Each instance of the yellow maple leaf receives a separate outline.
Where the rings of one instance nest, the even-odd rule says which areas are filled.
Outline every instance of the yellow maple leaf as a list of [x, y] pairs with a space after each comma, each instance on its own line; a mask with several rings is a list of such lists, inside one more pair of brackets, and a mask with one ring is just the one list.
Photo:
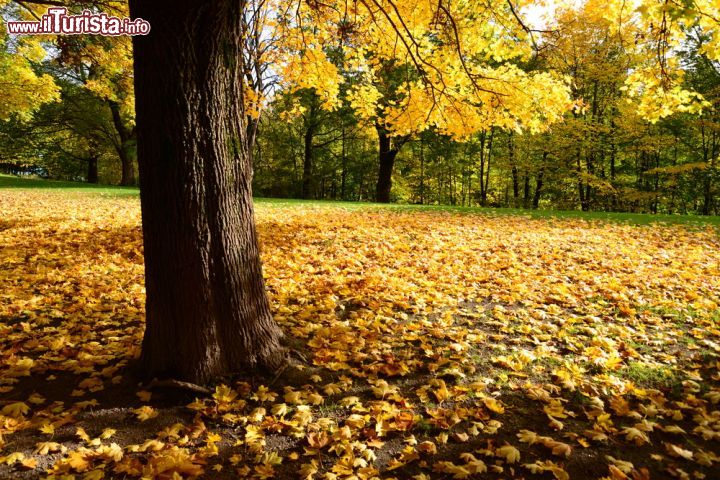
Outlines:
[[505, 409], [501, 402], [491, 397], [483, 398], [483, 403], [488, 409], [495, 413], [502, 414], [505, 412]]
[[76, 451], [68, 452], [68, 456], [65, 460], [68, 466], [77, 472], [81, 473], [87, 471], [89, 468], [90, 464], [86, 456], [88, 454], [84, 451]]
[[4, 457], [0, 457], [0, 463], [4, 463], [8, 465], [12, 465], [18, 462], [22, 462], [26, 458], [24, 453], [20, 452], [14, 452]]
[[647, 434], [638, 429], [634, 427], [626, 427], [622, 429], [622, 433], [628, 441], [632, 441], [639, 446], [649, 442], [649, 438]]
[[238, 397], [238, 393], [228, 386], [223, 384], [216, 387], [213, 397], [216, 401], [221, 404], [225, 403], [229, 403], [233, 401]]
[[9, 404], [2, 408], [1, 413], [4, 415], [15, 418], [23, 418], [30, 410], [29, 406], [23, 402], [15, 402]]
[[511, 445], [505, 445], [495, 450], [495, 455], [499, 457], [503, 458], [509, 463], [517, 463], [520, 459], [520, 451], [516, 448]]
[[64, 448], [61, 444], [54, 442], [38, 442], [35, 447], [34, 453], [41, 455], [46, 455], [51, 452], [55, 452], [60, 451]]
[[43, 425], [39, 428], [40, 433], [41, 432], [50, 435], [54, 435], [55, 429], [54, 425], [50, 423], [48, 423]]
[[90, 442], [91, 439], [84, 429], [85, 428], [79, 427], [76, 430], [76, 431], [75, 435], [85, 442]]
[[145, 421], [157, 417], [159, 413], [156, 410], [149, 406], [142, 406], [133, 410], [136, 416], [140, 421]]
[[666, 449], [671, 456], [683, 458], [687, 460], [692, 460], [694, 455], [692, 451], [685, 449], [673, 444], [669, 443], [665, 443]]
[[313, 480], [318, 472], [319, 471], [318, 464], [316, 460], [311, 460], [311, 462], [309, 463], [302, 464], [299, 470], [300, 477], [304, 480]]

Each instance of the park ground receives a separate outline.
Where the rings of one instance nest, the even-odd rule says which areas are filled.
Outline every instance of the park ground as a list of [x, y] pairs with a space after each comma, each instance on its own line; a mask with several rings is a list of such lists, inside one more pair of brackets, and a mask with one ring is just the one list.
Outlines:
[[274, 315], [294, 345], [304, 371], [270, 378], [247, 374], [213, 386], [208, 394], [175, 388], [152, 388], [141, 383], [134, 366], [143, 332], [143, 260], [138, 190], [0, 177], [0, 478], [32, 479], [173, 478], [461, 479], [465, 478], [610, 479], [720, 478], [720, 218], [367, 205], [258, 199], [256, 209], [266, 279]]

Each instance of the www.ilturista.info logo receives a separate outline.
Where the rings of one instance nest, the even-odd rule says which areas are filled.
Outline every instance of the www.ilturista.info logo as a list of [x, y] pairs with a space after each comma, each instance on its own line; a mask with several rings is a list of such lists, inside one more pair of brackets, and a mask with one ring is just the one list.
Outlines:
[[66, 8], [55, 7], [48, 9], [47, 13], [42, 16], [39, 21], [7, 21], [7, 30], [9, 34], [22, 35], [44, 35], [48, 34], [71, 35], [83, 34], [109, 36], [136, 35], [146, 35], [150, 33], [151, 27], [148, 22], [140, 18], [134, 19], [110, 16], [105, 13], [96, 13], [86, 10], [80, 15], [69, 15]]

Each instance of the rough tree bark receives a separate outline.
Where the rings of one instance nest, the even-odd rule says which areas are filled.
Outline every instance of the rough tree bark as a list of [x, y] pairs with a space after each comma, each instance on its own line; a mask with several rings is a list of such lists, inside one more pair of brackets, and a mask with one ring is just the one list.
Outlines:
[[231, 372], [260, 368], [277, 369], [285, 363], [285, 352], [280, 343], [282, 332], [272, 318], [262, 276], [251, 194], [252, 168], [243, 108], [241, 15], [245, 4], [244, 0], [130, 0], [132, 17], [142, 17], [153, 25], [151, 34], [134, 40], [138, 156], [140, 170], [147, 299], [146, 308], [147, 325], [142, 345], [141, 365], [148, 376], [170, 377], [201, 383]]

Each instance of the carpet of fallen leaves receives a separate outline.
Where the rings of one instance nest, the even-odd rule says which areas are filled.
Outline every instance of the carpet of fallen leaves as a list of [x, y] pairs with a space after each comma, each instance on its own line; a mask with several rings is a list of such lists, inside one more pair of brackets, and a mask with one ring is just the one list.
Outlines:
[[143, 331], [143, 269], [138, 199], [82, 194], [14, 190], [0, 194], [0, 478], [100, 479], [105, 478], [162, 478], [445, 479], [484, 478], [609, 479], [720, 478], [720, 242], [716, 230], [675, 226], [634, 226], [612, 223], [434, 212], [261, 204], [257, 212], [267, 281], [275, 317], [308, 360], [308, 382], [292, 386], [246, 376], [216, 386], [212, 395], [142, 387], [132, 369]]

